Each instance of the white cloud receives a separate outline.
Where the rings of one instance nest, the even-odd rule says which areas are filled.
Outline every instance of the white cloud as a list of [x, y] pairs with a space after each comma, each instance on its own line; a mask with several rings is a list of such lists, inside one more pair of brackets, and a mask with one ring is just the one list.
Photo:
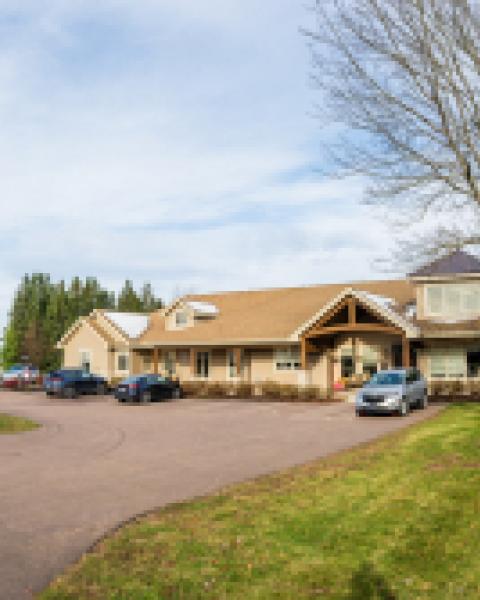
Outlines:
[[[15, 285], [25, 271], [50, 271], [54, 278], [90, 274], [115, 287], [127, 276], [139, 283], [149, 279], [165, 297], [177, 286], [203, 290], [290, 285], [372, 276], [371, 260], [379, 243], [388, 245], [388, 233], [358, 203], [365, 183], [360, 180], [321, 180], [311, 168], [319, 159], [312, 142], [317, 132], [306, 113], [313, 100], [307, 88], [308, 55], [297, 27], [308, 17], [302, 2], [214, 0], [203, 2], [180, 0], [147, 1], [27, 0], [21, 3], [0, 0], [0, 217], [1, 262], [0, 307], [4, 316]], [[367, 232], [375, 226], [375, 238]]]

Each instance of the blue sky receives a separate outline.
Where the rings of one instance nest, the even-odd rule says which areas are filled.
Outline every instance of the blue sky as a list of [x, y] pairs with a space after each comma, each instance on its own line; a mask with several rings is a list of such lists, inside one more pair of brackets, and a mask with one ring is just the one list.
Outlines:
[[385, 252], [390, 242], [388, 228], [380, 226], [377, 211], [359, 204], [364, 183], [359, 179], [341, 181], [322, 175], [322, 150], [338, 132], [334, 123], [329, 131], [321, 131], [309, 114], [322, 97], [309, 86], [309, 53], [299, 28], [314, 25], [305, 0], [134, 0], [21, 0], [0, 0], [0, 122], [1, 250], [0, 310], [3, 322], [14, 288], [23, 272], [42, 271], [51, 273], [54, 279], [93, 275], [115, 289], [128, 276], [139, 286], [148, 279], [167, 301], [180, 291], [206, 291], [306, 284], [385, 276], [375, 271], [373, 261]]

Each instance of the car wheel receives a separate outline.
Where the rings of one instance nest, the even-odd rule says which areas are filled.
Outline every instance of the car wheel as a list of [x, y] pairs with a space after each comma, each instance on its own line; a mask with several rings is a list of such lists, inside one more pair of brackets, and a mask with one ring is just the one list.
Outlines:
[[419, 408], [422, 409], [426, 409], [428, 406], [428, 394], [426, 391], [421, 399], [420, 398], [419, 404]]
[[67, 387], [66, 389], [65, 387], [64, 394], [65, 398], [69, 399], [73, 399], [77, 397], [76, 391], [74, 387]]
[[399, 410], [399, 415], [403, 417], [407, 416], [409, 412], [409, 404], [407, 400], [408, 399], [402, 399]]
[[146, 390], [141, 393], [140, 400], [143, 403], [150, 403], [152, 399], [151, 392], [147, 390]]
[[101, 383], [99, 383], [96, 388], [96, 394], [99, 395], [105, 395], [106, 392], [106, 388], [105, 384]]

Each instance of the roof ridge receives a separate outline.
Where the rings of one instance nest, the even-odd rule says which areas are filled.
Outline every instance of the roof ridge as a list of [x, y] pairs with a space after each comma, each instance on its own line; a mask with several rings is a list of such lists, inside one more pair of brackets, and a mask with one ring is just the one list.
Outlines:
[[181, 300], [197, 298], [208, 296], [213, 296], [233, 294], [243, 294], [271, 292], [304, 290], [307, 289], [319, 288], [338, 287], [338, 286], [353, 287], [360, 285], [368, 285], [378, 283], [404, 283], [408, 285], [409, 283], [407, 278], [393, 278], [389, 279], [382, 279], [364, 280], [341, 282], [335, 282], [312, 284], [307, 284], [296, 286], [285, 286], [258, 288], [254, 288], [245, 290], [232, 290], [216, 291], [193, 294], [186, 294], [176, 300]]

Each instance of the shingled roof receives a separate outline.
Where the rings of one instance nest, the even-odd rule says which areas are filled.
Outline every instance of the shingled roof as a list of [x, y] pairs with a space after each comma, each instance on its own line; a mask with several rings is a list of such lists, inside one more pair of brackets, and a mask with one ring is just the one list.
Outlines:
[[161, 311], [152, 314], [149, 327], [138, 339], [139, 346], [164, 343], [181, 345], [251, 340], [260, 342], [270, 340], [288, 340], [292, 334], [325, 305], [348, 287], [369, 293], [392, 298], [396, 305], [403, 306], [414, 299], [414, 289], [412, 283], [405, 280], [389, 280], [310, 286], [295, 288], [285, 288], [186, 296], [182, 299], [187, 302], [195, 301], [212, 304], [218, 308], [218, 314], [215, 318], [200, 320], [192, 327], [179, 330], [166, 330], [165, 319]]
[[409, 274], [410, 277], [424, 277], [448, 275], [459, 274], [472, 274], [470, 273], [480, 274], [480, 260], [472, 255], [462, 250], [456, 250], [450, 254], [434, 261]]

